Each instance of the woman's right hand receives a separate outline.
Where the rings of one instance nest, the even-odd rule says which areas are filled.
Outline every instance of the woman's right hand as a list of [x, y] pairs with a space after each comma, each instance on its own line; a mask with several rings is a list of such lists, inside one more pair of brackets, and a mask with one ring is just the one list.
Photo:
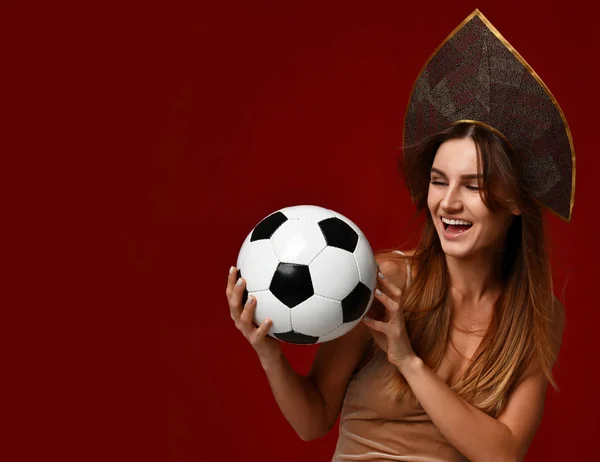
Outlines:
[[237, 278], [238, 270], [233, 266], [229, 273], [226, 291], [231, 317], [234, 322], [236, 327], [244, 336], [252, 346], [258, 355], [263, 367], [280, 358], [282, 353], [280, 343], [267, 335], [272, 325], [272, 319], [266, 318], [260, 326], [256, 327], [253, 321], [254, 315], [256, 308], [256, 298], [250, 294], [244, 307], [242, 303], [246, 282], [243, 278]]

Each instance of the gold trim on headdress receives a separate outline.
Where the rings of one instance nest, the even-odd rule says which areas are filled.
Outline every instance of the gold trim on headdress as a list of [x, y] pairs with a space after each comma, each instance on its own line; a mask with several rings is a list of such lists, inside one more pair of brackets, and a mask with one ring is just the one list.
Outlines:
[[506, 140], [524, 160], [532, 192], [538, 201], [562, 219], [570, 221], [574, 203], [575, 185], [575, 152], [571, 133], [566, 118], [556, 99], [538, 75], [480, 11], [476, 9], [449, 34], [429, 58], [413, 84], [405, 116], [403, 135], [404, 143], [409, 144], [461, 121], [481, 125], [493, 131]]

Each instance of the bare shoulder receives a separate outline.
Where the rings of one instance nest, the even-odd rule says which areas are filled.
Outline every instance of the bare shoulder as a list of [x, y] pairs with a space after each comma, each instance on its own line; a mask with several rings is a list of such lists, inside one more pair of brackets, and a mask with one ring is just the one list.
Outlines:
[[411, 258], [414, 254], [414, 251], [403, 251], [404, 255], [394, 252], [383, 252], [376, 255], [376, 259], [381, 272], [395, 285], [401, 289], [404, 290], [406, 286], [408, 277], [407, 270], [408, 272], [407, 261], [412, 269]]

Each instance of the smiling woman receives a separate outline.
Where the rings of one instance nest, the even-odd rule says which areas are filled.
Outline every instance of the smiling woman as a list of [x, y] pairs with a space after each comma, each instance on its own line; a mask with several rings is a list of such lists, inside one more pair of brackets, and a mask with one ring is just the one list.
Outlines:
[[[509, 144], [493, 131], [480, 124], [460, 121], [405, 148], [404, 176], [418, 210], [425, 214], [426, 224], [419, 245], [405, 257], [393, 253], [379, 253], [378, 258], [384, 276], [372, 319], [365, 320], [374, 339], [363, 360], [366, 364], [350, 382], [343, 409], [336, 458], [343, 461], [373, 451], [380, 439], [391, 441], [385, 447], [386, 459], [409, 448], [411, 454], [435, 456], [442, 460], [463, 460], [461, 454], [472, 460], [518, 460], [524, 456], [542, 415], [546, 383], [555, 384], [551, 371], [561, 342], [564, 310], [553, 295], [550, 269], [545, 246], [541, 207], [534, 199], [523, 172], [523, 165]], [[424, 439], [438, 448], [430, 454], [431, 447], [415, 445], [414, 441]], [[387, 422], [370, 431], [370, 422], [385, 418]], [[418, 430], [408, 424], [416, 420], [421, 424]], [[367, 389], [383, 390], [378, 396]], [[406, 261], [410, 271], [402, 271]]]
[[464, 122], [455, 124], [415, 145], [406, 148], [404, 171], [406, 184], [420, 206], [427, 205], [440, 238], [443, 251], [450, 256], [470, 256], [488, 257], [489, 249], [497, 250], [514, 217], [521, 214], [521, 209], [536, 207], [527, 197], [526, 191], [519, 190], [520, 165], [510, 146], [493, 132], [480, 125]]
[[365, 321], [344, 336], [322, 345], [307, 377], [294, 372], [277, 343], [265, 335], [269, 327], [251, 325], [255, 302], [240, 306], [245, 282], [230, 272], [226, 291], [233, 319], [244, 331], [258, 354], [279, 408], [301, 438], [307, 440], [325, 436], [340, 415], [339, 437], [333, 460], [343, 460], [514, 461], [523, 459], [542, 419], [547, 384], [555, 385], [552, 371], [561, 343], [565, 311], [552, 293], [552, 277], [545, 245], [542, 205], [569, 220], [573, 194], [570, 135], [559, 108], [536, 76], [479, 12], [474, 12], [433, 55], [415, 83], [406, 116], [403, 176], [418, 211], [426, 217], [420, 243], [411, 251], [379, 252], [377, 258], [380, 268], [375, 300]]

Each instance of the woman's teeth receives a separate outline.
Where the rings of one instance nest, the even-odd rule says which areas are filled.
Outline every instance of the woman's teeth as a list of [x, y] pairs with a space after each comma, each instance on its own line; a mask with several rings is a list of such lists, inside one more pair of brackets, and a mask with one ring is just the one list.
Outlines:
[[451, 234], [460, 234], [468, 230], [472, 227], [472, 223], [468, 221], [464, 220], [452, 219], [448, 219], [444, 217], [441, 218], [445, 231]]
[[468, 226], [472, 225], [472, 223], [464, 220], [455, 220], [449, 219], [442, 217], [442, 222], [449, 225], [463, 225]]

